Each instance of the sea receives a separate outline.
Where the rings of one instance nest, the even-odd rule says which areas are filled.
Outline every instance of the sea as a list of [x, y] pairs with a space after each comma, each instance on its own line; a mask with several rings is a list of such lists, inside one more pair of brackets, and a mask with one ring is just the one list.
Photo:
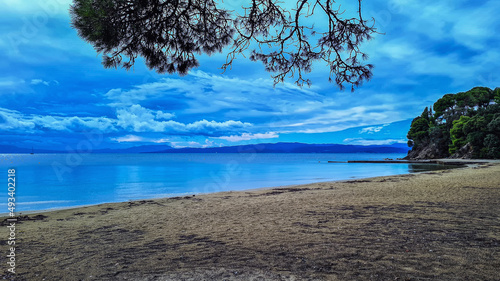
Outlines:
[[[67, 154], [0, 154], [0, 173], [4, 178], [3, 192], [0, 192], [0, 214], [8, 214], [8, 199], [12, 194], [15, 199], [15, 212], [22, 212], [64, 208], [113, 202], [192, 195], [225, 191], [236, 191], [260, 188], [278, 187], [319, 182], [335, 181], [411, 173], [447, 168], [446, 166], [431, 164], [385, 164], [347, 163], [348, 160], [377, 160], [403, 158], [405, 154], [337, 153], [333, 154], [319, 153], [292, 154], [286, 153], [245, 153], [233, 154], [229, 153], [159, 154], [84, 154], [71, 153]], [[8, 177], [16, 179], [14, 193], [9, 194], [8, 185]]]

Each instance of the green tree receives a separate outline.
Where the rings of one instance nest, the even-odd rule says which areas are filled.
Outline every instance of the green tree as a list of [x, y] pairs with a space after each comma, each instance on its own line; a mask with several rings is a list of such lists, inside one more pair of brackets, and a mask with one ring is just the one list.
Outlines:
[[431, 111], [429, 111], [428, 107], [426, 107], [421, 115], [421, 117], [425, 119], [428, 122], [430, 122], [432, 115]]
[[480, 152], [484, 145], [484, 140], [487, 132], [486, 127], [488, 123], [485, 117], [479, 115], [475, 115], [468, 121], [463, 125], [463, 132], [466, 136], [466, 141], [472, 146], [475, 158], [480, 157]]
[[482, 152], [483, 152], [484, 157], [489, 158], [497, 159], [500, 158], [500, 138], [496, 135], [492, 134], [488, 134], [484, 140], [484, 145], [485, 147]]
[[495, 135], [500, 136], [500, 113], [496, 113], [498, 114], [495, 114], [491, 121], [488, 123], [487, 128], [490, 133]]
[[498, 104], [500, 104], [500, 88], [496, 88], [493, 92], [494, 101]]
[[411, 147], [414, 146], [418, 148], [419, 147], [426, 144], [428, 142], [429, 138], [429, 122], [427, 119], [420, 116], [420, 117], [415, 118], [412, 122], [410, 129], [407, 135], [407, 138], [411, 141], [407, 144]]
[[449, 130], [447, 130], [445, 125], [441, 124], [442, 125], [437, 125], [430, 128], [429, 132], [429, 136], [430, 138], [429, 143], [433, 144], [436, 150], [435, 154], [437, 158], [438, 157], [448, 157], [449, 155], [449, 146], [451, 143], [450, 133]]
[[489, 105], [491, 101], [494, 97], [493, 92], [492, 90], [486, 87], [476, 87], [472, 89], [468, 91], [468, 92], [471, 97], [471, 102], [472, 102], [470, 106], [477, 106], [481, 108], [483, 108]]
[[[241, 15], [223, 8], [222, 0], [74, 0], [71, 8], [72, 24], [77, 30], [80, 37], [92, 44], [98, 52], [103, 54], [103, 63], [105, 67], [118, 67], [131, 68], [138, 57], [142, 57], [149, 68], [161, 73], [174, 73], [185, 74], [191, 69], [199, 65], [197, 56], [203, 53], [208, 54], [222, 52], [225, 47], [229, 47], [226, 62], [222, 67], [226, 71], [236, 57], [252, 47], [249, 59], [263, 63], [267, 71], [274, 73], [275, 83], [282, 82], [288, 76], [296, 77], [297, 85], [310, 84], [302, 75], [311, 71], [313, 61], [324, 61], [330, 68], [329, 80], [334, 81], [342, 88], [344, 83], [350, 84], [352, 89], [372, 77], [372, 65], [361, 63], [368, 57], [359, 49], [362, 42], [369, 39], [376, 31], [372, 20], [363, 19], [361, 8], [361, 0], [356, 1], [358, 5], [353, 17], [343, 17], [343, 12], [333, 0], [296, 0], [295, 9], [286, 9], [284, 3], [277, 0], [251, 0]], [[306, 20], [314, 14], [326, 15], [326, 29], [320, 29]]]
[[456, 102], [455, 98], [453, 94], [446, 94], [441, 98], [436, 101], [433, 106], [435, 112], [434, 114], [434, 118], [437, 119], [443, 116], [445, 112], [449, 111], [453, 111], [454, 108], [456, 104]]
[[420, 116], [414, 119], [408, 133], [409, 145], [413, 147], [409, 154], [410, 157], [446, 157], [457, 152], [461, 148], [468, 144], [469, 149], [463, 152], [469, 156], [483, 158], [500, 158], [500, 87], [494, 90], [484, 87], [476, 87], [468, 91], [455, 94], [447, 94], [434, 103], [434, 114], [426, 108]]
[[474, 100], [472, 93], [473, 92], [468, 91], [466, 92], [461, 92], [454, 95], [455, 101], [456, 101], [456, 105], [461, 108], [473, 107], [475, 105]]
[[466, 140], [467, 135], [465, 134], [463, 129], [464, 129], [465, 124], [470, 120], [470, 117], [466, 116], [461, 116], [459, 120], [457, 120], [453, 121], [453, 126], [450, 132], [452, 143], [449, 148], [449, 153], [452, 154], [454, 153], [468, 142]]

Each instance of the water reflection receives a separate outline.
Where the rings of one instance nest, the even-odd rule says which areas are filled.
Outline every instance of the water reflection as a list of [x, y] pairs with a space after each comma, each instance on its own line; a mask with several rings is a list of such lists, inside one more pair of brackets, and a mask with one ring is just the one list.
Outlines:
[[411, 173], [424, 172], [429, 171], [442, 170], [458, 168], [463, 167], [463, 165], [451, 165], [437, 164], [417, 163], [410, 163], [412, 164], [408, 164], [408, 171]]

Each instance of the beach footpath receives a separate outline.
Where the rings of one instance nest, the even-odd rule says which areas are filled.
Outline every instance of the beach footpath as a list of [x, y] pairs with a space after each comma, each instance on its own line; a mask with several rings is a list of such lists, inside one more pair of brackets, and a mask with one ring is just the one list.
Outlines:
[[[500, 261], [500, 165], [487, 162], [468, 167], [402, 175], [336, 182], [327, 182], [281, 188], [231, 192], [106, 204], [32, 214], [18, 215], [15, 230], [15, 274], [8, 271], [9, 265], [2, 261], [2, 278], [8, 280], [499, 280]], [[4, 257], [9, 254], [8, 235], [9, 218], [3, 216], [1, 250]]]

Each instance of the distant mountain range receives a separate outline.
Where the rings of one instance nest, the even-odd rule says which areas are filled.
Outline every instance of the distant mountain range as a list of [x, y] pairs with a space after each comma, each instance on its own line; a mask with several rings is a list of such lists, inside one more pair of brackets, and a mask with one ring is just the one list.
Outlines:
[[[92, 153], [407, 153], [409, 149], [406, 145], [400, 143], [389, 145], [367, 145], [369, 146], [357, 145], [325, 144], [285, 143], [267, 143], [248, 145], [229, 146], [221, 147], [197, 148], [176, 148], [166, 145], [147, 145], [139, 146], [123, 149], [103, 149], [93, 150]], [[27, 148], [22, 148], [14, 146], [0, 145], [0, 153], [31, 153], [33, 149]], [[35, 148], [34, 153], [69, 153], [68, 151], [54, 150], [36, 150]]]
[[356, 145], [326, 144], [315, 144], [293, 143], [261, 143], [263, 144], [248, 145], [244, 145], [221, 147], [199, 148], [188, 148], [170, 149], [159, 152], [164, 153], [407, 153], [409, 149], [404, 144], [384, 145], [372, 145], [368, 146]]

